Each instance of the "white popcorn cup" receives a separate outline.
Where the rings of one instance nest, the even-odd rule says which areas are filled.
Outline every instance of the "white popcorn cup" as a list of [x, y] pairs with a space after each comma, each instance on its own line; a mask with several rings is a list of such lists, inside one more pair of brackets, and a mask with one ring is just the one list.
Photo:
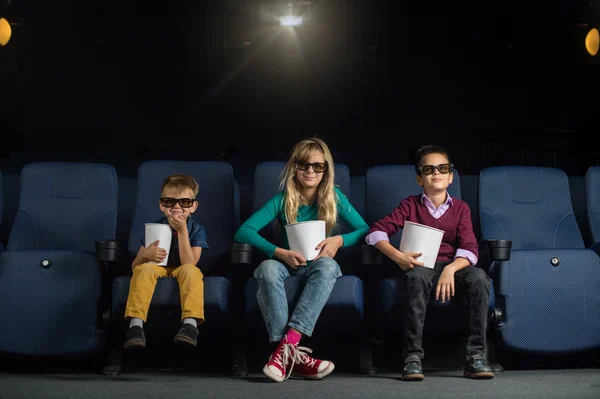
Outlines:
[[290, 249], [302, 255], [307, 261], [312, 260], [319, 254], [320, 250], [315, 250], [315, 247], [326, 238], [326, 226], [325, 221], [319, 220], [312, 221], [300, 222], [286, 225], [285, 227], [290, 247]]
[[159, 240], [158, 247], [163, 248], [167, 251], [167, 255], [164, 260], [157, 265], [163, 266], [167, 266], [168, 259], [172, 236], [172, 232], [170, 227], [168, 224], [152, 223], [145, 223], [145, 247], [147, 247], [157, 240]]
[[403, 252], [423, 253], [417, 260], [422, 261], [425, 267], [434, 268], [444, 233], [444, 231], [436, 228], [408, 221], [406, 221], [403, 230], [399, 250]]

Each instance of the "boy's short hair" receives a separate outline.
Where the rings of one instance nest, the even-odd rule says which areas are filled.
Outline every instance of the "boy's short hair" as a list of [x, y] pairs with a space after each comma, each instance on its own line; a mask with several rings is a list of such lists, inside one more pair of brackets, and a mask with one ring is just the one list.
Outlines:
[[197, 182], [193, 177], [189, 175], [179, 174], [174, 174], [167, 177], [163, 182], [161, 188], [161, 195], [165, 193], [166, 189], [174, 189], [179, 191], [183, 191], [187, 189], [191, 189], [194, 195], [194, 199], [197, 195], [199, 190], [199, 186]]
[[447, 151], [443, 147], [436, 145], [428, 145], [420, 147], [417, 151], [415, 167], [416, 173], [420, 175], [420, 166], [422, 166], [422, 161], [425, 156], [432, 154], [440, 154], [446, 157], [449, 163], [452, 163], [449, 156]]

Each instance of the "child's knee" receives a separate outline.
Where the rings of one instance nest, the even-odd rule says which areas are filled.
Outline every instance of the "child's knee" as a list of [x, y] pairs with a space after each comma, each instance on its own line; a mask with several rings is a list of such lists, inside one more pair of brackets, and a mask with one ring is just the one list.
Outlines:
[[268, 281], [275, 281], [283, 277], [281, 269], [283, 266], [279, 262], [275, 260], [270, 259], [264, 261], [255, 269], [254, 276], [257, 280]]
[[189, 276], [196, 278], [203, 278], [203, 274], [200, 269], [196, 266], [192, 264], [184, 264], [178, 268], [178, 271], [180, 275], [184, 275]]
[[469, 276], [469, 280], [471, 285], [474, 286], [485, 287], [489, 287], [490, 285], [490, 278], [484, 270], [477, 267], [473, 267]]
[[328, 275], [335, 279], [342, 275], [340, 266], [335, 259], [328, 257], [322, 257], [315, 261], [312, 267]]
[[418, 266], [413, 268], [406, 272], [405, 277], [407, 281], [412, 282], [421, 282], [425, 283], [431, 280], [431, 269], [424, 267]]
[[138, 265], [134, 268], [133, 273], [136, 274], [153, 274], [157, 272], [157, 269], [161, 267], [154, 263], [145, 263]]

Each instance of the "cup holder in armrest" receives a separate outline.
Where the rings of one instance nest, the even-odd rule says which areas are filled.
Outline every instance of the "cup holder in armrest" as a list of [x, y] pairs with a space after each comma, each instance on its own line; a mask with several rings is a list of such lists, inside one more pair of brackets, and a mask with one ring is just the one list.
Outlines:
[[124, 244], [122, 242], [114, 240], [103, 240], [95, 243], [97, 261], [102, 262], [118, 262], [122, 255], [125, 248]]
[[233, 243], [231, 251], [231, 263], [236, 264], [251, 264], [252, 254], [254, 248], [252, 245], [248, 244], [237, 243]]
[[496, 261], [505, 261], [510, 260], [510, 253], [512, 244], [512, 240], [497, 239], [499, 240], [487, 240], [487, 246], [491, 260]]

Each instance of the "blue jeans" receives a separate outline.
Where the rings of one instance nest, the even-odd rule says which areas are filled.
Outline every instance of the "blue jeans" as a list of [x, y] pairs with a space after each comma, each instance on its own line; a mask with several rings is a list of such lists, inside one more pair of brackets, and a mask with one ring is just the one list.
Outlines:
[[[279, 260], [271, 259], [263, 261], [254, 272], [254, 277], [258, 282], [257, 301], [263, 317], [269, 337], [270, 342], [276, 342], [281, 340], [287, 331], [286, 327], [290, 327], [307, 336], [311, 336], [316, 322], [331, 293], [337, 278], [342, 275], [340, 267], [334, 259], [327, 257], [322, 257], [312, 262], [307, 266], [302, 266], [292, 270]], [[291, 275], [304, 276], [308, 277], [300, 297], [290, 319], [289, 317], [288, 303], [284, 286], [284, 280]]]

